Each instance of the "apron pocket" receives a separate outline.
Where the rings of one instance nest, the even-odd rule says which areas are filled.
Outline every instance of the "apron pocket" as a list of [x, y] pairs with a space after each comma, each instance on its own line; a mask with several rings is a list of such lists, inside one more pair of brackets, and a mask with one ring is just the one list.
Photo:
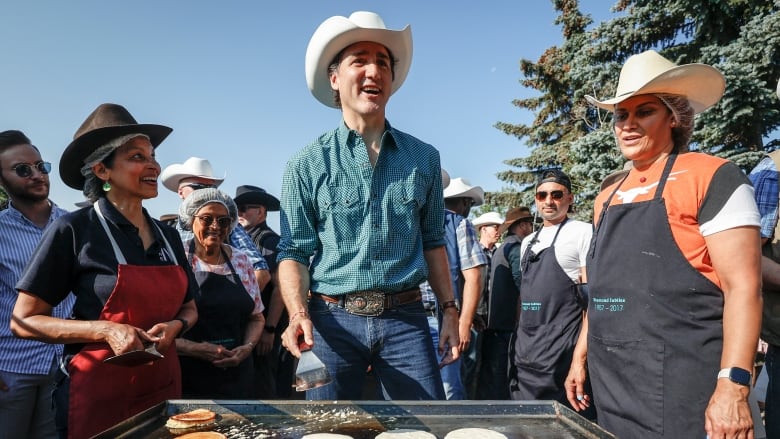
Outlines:
[[541, 371], [553, 371], [558, 360], [562, 354], [560, 342], [560, 325], [554, 324], [545, 324], [533, 326], [519, 326], [519, 335], [515, 343], [516, 354], [515, 358], [519, 367]]
[[588, 345], [588, 360], [590, 376], [600, 416], [618, 417], [613, 421], [620, 424], [627, 423], [638, 433], [642, 429], [663, 435], [664, 413], [664, 385], [663, 381], [664, 363], [664, 343], [655, 341], [605, 339], [590, 335]]

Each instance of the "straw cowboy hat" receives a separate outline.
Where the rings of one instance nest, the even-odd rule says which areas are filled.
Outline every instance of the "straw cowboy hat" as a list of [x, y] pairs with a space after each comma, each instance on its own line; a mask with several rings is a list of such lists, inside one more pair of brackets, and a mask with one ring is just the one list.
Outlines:
[[280, 201], [275, 197], [267, 192], [262, 188], [250, 185], [242, 185], [236, 188], [236, 194], [233, 201], [238, 205], [257, 204], [264, 206], [267, 211], [280, 211]]
[[131, 114], [121, 105], [110, 103], [105, 103], [98, 106], [86, 119], [74, 134], [74, 139], [64, 150], [59, 163], [59, 173], [64, 183], [74, 189], [83, 190], [86, 178], [81, 174], [81, 169], [85, 164], [86, 158], [99, 147], [116, 138], [135, 133], [147, 135], [155, 148], [172, 132], [172, 128], [163, 125], [147, 124], [138, 124]]
[[341, 16], [333, 16], [324, 21], [316, 30], [312, 36], [308, 45], [305, 58], [305, 74], [308, 87], [316, 99], [327, 106], [337, 108], [333, 100], [333, 93], [330, 82], [328, 68], [338, 54], [345, 48], [353, 44], [365, 41], [374, 42], [384, 45], [396, 60], [391, 94], [398, 90], [406, 78], [411, 64], [412, 56], [412, 44], [411, 29], [409, 25], [400, 30], [393, 30], [387, 29], [383, 20], [378, 14], [371, 12], [359, 11], [351, 14], [349, 18]]
[[168, 189], [174, 192], [178, 192], [179, 187], [179, 183], [182, 179], [196, 177], [206, 179], [212, 181], [214, 185], [218, 187], [224, 180], [224, 176], [221, 178], [214, 177], [214, 173], [211, 165], [209, 161], [205, 159], [196, 157], [190, 157], [182, 164], [174, 164], [170, 165], [163, 170], [160, 177], [164, 186]]
[[712, 66], [697, 63], [678, 66], [651, 49], [628, 58], [622, 68], [614, 98], [600, 101], [591, 96], [585, 96], [588, 102], [596, 106], [609, 111], [613, 111], [615, 105], [635, 95], [664, 93], [685, 96], [688, 100], [695, 113], [700, 113], [716, 103], [722, 96], [725, 90], [725, 80], [722, 74]]
[[534, 222], [535, 220], [532, 214], [528, 210], [527, 208], [516, 207], [511, 209], [507, 212], [505, 221], [500, 225], [498, 231], [499, 235], [501, 235], [515, 223], [521, 221]]
[[482, 226], [487, 225], [499, 225], [503, 224], [504, 220], [501, 215], [496, 212], [489, 212], [479, 216], [472, 221], [473, 226], [477, 229]]
[[445, 199], [450, 198], [471, 198], [474, 202], [474, 206], [478, 206], [484, 203], [484, 190], [479, 186], [471, 186], [469, 181], [460, 177], [451, 179], [450, 184], [444, 189], [443, 194]]

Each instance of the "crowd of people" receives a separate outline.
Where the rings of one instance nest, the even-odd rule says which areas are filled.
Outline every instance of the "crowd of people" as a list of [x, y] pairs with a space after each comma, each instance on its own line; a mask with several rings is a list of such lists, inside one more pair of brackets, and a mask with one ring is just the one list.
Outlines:
[[[388, 123], [386, 104], [407, 78], [412, 58], [412, 28], [388, 29], [376, 13], [358, 12], [326, 19], [312, 35], [305, 56], [306, 83], [318, 102], [340, 110], [343, 122], [289, 158], [279, 199], [258, 186], [240, 185], [232, 197], [218, 188], [223, 182], [206, 159], [194, 157], [162, 169], [154, 154], [172, 128], [137, 122], [121, 104], [101, 104], [87, 117], [59, 158], [60, 177], [67, 186], [82, 191], [89, 204], [70, 214], [48, 199], [50, 165], [21, 131], [0, 132], [0, 181], [10, 200], [0, 215], [0, 373], [0, 438], [90, 437], [168, 398], [280, 399], [301, 397], [292, 393], [294, 358], [309, 348], [327, 365], [333, 383], [305, 391], [310, 400], [361, 400], [366, 394], [367, 375], [375, 381], [375, 396], [391, 400], [556, 400], [622, 438], [748, 438], [757, 430], [748, 400], [759, 336], [768, 343], [766, 417], [767, 437], [780, 437], [780, 330], [777, 293], [780, 289], [780, 248], [777, 242], [779, 154], [769, 155], [748, 177], [730, 161], [688, 150], [695, 115], [718, 103], [727, 85], [719, 70], [703, 64], [676, 65], [653, 50], [634, 55], [623, 65], [614, 98], [588, 102], [613, 114], [613, 135], [629, 166], [605, 181], [595, 203], [593, 224], [573, 219], [576, 184], [560, 169], [543, 170], [535, 184], [535, 205], [467, 218], [485, 200], [482, 188], [442, 170], [438, 149]], [[158, 181], [183, 199], [177, 214], [163, 221], [151, 217], [142, 203], [158, 195]], [[267, 211], [280, 211], [280, 235], [266, 224]]]

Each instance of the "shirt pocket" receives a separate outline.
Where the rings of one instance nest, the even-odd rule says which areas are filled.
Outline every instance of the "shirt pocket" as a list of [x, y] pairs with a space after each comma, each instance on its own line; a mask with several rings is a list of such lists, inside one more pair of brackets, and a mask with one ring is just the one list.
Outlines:
[[328, 186], [326, 190], [320, 191], [317, 197], [320, 219], [319, 230], [325, 234], [320, 237], [324, 240], [323, 245], [339, 245], [338, 243], [348, 239], [355, 241], [354, 237], [362, 227], [364, 220], [363, 204], [360, 195], [359, 187], [351, 186]]

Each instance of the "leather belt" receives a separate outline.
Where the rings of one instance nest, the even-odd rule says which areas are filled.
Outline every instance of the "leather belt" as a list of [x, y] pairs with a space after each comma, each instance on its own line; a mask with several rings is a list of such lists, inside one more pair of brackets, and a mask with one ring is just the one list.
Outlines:
[[315, 292], [311, 292], [311, 297], [319, 299], [329, 303], [333, 303], [343, 308], [349, 313], [362, 316], [379, 316], [386, 310], [410, 303], [417, 302], [422, 300], [421, 294], [419, 288], [416, 288], [396, 293], [387, 293], [376, 290], [359, 291], [336, 296], [330, 296]]

